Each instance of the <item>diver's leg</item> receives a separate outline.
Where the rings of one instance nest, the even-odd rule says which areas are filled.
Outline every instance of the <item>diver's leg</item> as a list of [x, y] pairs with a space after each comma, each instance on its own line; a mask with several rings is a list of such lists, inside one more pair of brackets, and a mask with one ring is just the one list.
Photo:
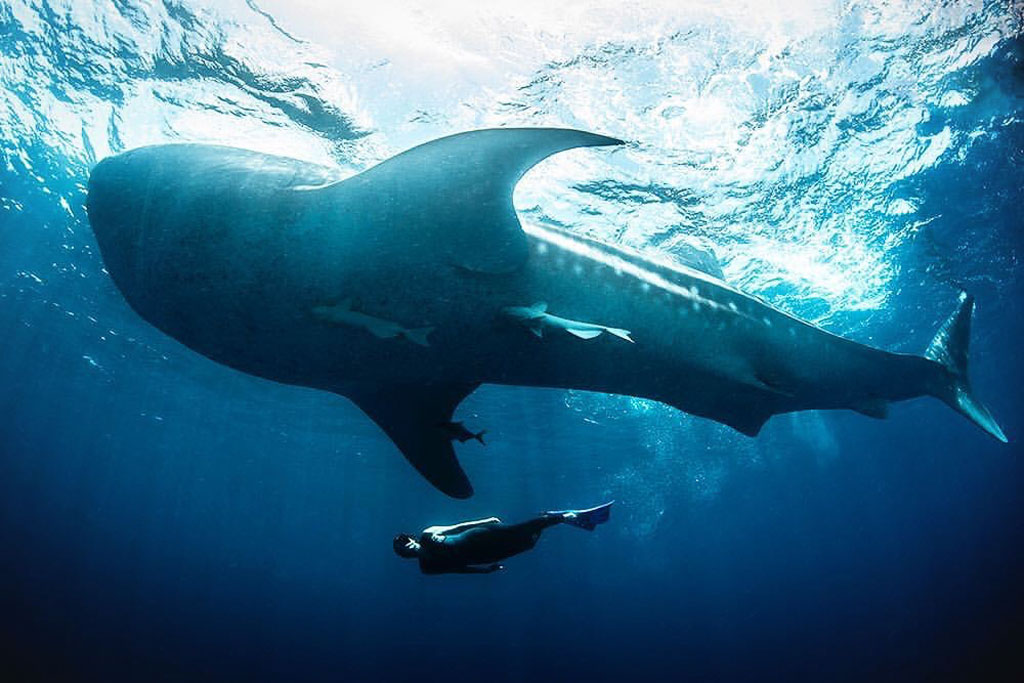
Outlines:
[[513, 525], [506, 525], [504, 530], [511, 544], [519, 548], [516, 552], [522, 552], [533, 548], [544, 529], [564, 522], [561, 516], [544, 514], [535, 518]]
[[582, 510], [570, 510], [545, 512], [537, 517], [515, 525], [506, 526], [507, 529], [532, 535], [535, 542], [541, 531], [551, 526], [564, 523], [590, 530], [609, 519], [610, 509], [614, 501], [593, 508]]
[[460, 536], [473, 535], [480, 549], [487, 548], [482, 554], [486, 555], [488, 562], [496, 562], [531, 549], [535, 546], [543, 530], [555, 525], [564, 523], [590, 530], [608, 519], [611, 502], [607, 504], [586, 510], [572, 510], [553, 512], [546, 512], [536, 517], [517, 524], [494, 524], [482, 526], [463, 532]]
[[542, 513], [541, 515], [521, 523], [512, 526], [515, 528], [521, 528], [538, 534], [545, 529], [555, 525], [563, 523], [565, 520], [560, 514]]

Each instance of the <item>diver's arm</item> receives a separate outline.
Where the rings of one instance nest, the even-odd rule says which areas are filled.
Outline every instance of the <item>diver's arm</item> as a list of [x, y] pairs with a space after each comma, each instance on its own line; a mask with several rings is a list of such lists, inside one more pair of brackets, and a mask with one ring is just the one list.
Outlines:
[[500, 523], [500, 519], [496, 517], [489, 518], [480, 520], [463, 522], [454, 525], [446, 526], [432, 526], [423, 530], [423, 535], [430, 535], [432, 534], [441, 536], [458, 534], [473, 527]]

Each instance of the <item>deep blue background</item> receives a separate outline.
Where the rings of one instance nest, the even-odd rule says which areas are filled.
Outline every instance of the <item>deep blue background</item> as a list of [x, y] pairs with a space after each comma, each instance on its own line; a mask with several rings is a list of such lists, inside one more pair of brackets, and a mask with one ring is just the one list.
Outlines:
[[[996, 443], [933, 399], [896, 406], [887, 422], [844, 413], [775, 418], [755, 442], [704, 421], [551, 391], [485, 387], [465, 403], [458, 414], [489, 430], [491, 446], [459, 449], [478, 494], [468, 503], [446, 499], [419, 479], [375, 428], [342, 398], [247, 378], [194, 355], [137, 320], [98, 267], [81, 200], [86, 168], [41, 145], [19, 150], [72, 201], [68, 213], [51, 201], [8, 146], [2, 195], [22, 202], [0, 219], [0, 574], [0, 674], [11, 680], [637, 680], [1020, 680], [1024, 603], [1021, 575], [1024, 529], [1022, 305], [1020, 279], [1024, 145], [1020, 98], [1024, 90], [1019, 46], [1010, 43], [964, 75], [982, 94], [969, 106], [936, 114], [928, 125], [970, 126], [999, 114], [1013, 119], [958, 158], [916, 176], [906, 189], [935, 220], [903, 250], [890, 315], [864, 324], [856, 338], [898, 350], [922, 350], [963, 285], [979, 297], [971, 359], [974, 384], [1012, 439], [1009, 447]], [[498, 575], [426, 577], [392, 554], [390, 540], [397, 531], [494, 514], [513, 520], [546, 508], [590, 505], [617, 498], [611, 522], [590, 535], [567, 527], [549, 530], [534, 552], [511, 561]], [[66, 245], [81, 252], [80, 268], [46, 268]], [[22, 272], [49, 272], [45, 287]]]
[[[276, 419], [274, 403], [254, 400], [249, 420], [222, 413], [214, 396], [187, 380], [149, 400], [180, 412], [155, 428], [124, 419], [126, 406], [83, 380], [44, 385], [30, 369], [61, 363], [51, 353], [26, 353], [24, 387], [5, 395], [2, 516], [4, 640], [15, 644], [13, 664], [34, 676], [80, 678], [84, 672], [106, 680], [258, 678], [344, 680], [412, 679], [425, 670], [429, 680], [566, 680], [678, 675], [696, 679], [941, 680], [967, 677], [1014, 661], [1020, 634], [1021, 449], [999, 447], [929, 402], [900, 408], [888, 423], [873, 423], [853, 415], [828, 420], [842, 446], [839, 457], [823, 465], [772, 428], [765, 435], [773, 460], [732, 473], [714, 498], [697, 502], [669, 493], [656, 532], [638, 539], [629, 532], [644, 505], [627, 486], [609, 491], [590, 479], [595, 464], [628, 461], [636, 437], [627, 426], [606, 429], [564, 421], [564, 406], [551, 395], [491, 390], [475, 402], [503, 419], [500, 434], [512, 443], [467, 458], [480, 494], [468, 504], [444, 500], [403, 469], [372, 432], [355, 438], [319, 422], [335, 409], [348, 418], [352, 410], [298, 391], [279, 390], [280, 399], [309, 402], [312, 425], [294, 413]], [[549, 531], [534, 553], [513, 560], [504, 575], [425, 577], [390, 553], [390, 536], [399, 529], [495, 512], [511, 518], [549, 505], [599, 501], [610, 494], [621, 497], [611, 524], [590, 535], [564, 528]], [[1019, 363], [1010, 363], [1003, 378], [978, 373], [989, 396], [1012, 396], [1021, 376]], [[551, 422], [549, 443], [512, 436], [541, 422]], [[283, 437], [281, 423], [310, 433]], [[353, 458], [343, 451], [366, 446], [367, 458]], [[695, 447], [678, 453], [678, 458], [701, 458]], [[1008, 433], [1020, 434], [1020, 420], [1008, 419]], [[338, 444], [341, 454], [317, 446], [326, 440]]]

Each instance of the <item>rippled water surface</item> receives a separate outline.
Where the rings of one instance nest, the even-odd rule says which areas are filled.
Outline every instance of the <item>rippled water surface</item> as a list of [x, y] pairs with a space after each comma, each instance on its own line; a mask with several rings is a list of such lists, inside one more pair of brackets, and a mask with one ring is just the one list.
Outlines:
[[[686, 678], [700, 680], [992, 680], [1021, 637], [1022, 454], [1021, 265], [1024, 140], [1024, 26], [1017, 2], [799, 1], [330, 3], [311, 0], [0, 0], [0, 519], [2, 632], [25, 679], [546, 680]], [[587, 393], [484, 387], [459, 412], [488, 425], [490, 446], [459, 451], [479, 493], [469, 504], [444, 499], [421, 483], [374, 427], [343, 399], [257, 380], [205, 361], [143, 322], [124, 303], [103, 268], [83, 207], [89, 168], [106, 156], [145, 144], [183, 140], [232, 145], [327, 164], [349, 175], [430, 138], [484, 126], [572, 126], [622, 138], [628, 145], [612, 153], [568, 152], [538, 165], [518, 186], [514, 202], [524, 221], [553, 225], [672, 258], [697, 248], [715, 253], [726, 281], [832, 331], [884, 348], [920, 353], [963, 287], [978, 296], [971, 365], [975, 383], [1012, 440], [1003, 448], [927, 399], [899, 406], [885, 423], [847, 414], [807, 413], [776, 418], [757, 440], [650, 402]], [[612, 523], [587, 538], [558, 530], [500, 577], [422, 577], [391, 555], [388, 539], [399, 530], [493, 513], [513, 517], [613, 497], [619, 501]]]

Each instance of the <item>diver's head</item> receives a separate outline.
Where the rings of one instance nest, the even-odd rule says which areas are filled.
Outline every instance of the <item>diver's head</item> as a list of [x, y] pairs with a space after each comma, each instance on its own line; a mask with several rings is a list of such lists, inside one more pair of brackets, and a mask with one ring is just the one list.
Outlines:
[[404, 558], [409, 559], [418, 557], [420, 548], [419, 542], [411, 535], [402, 533], [395, 536], [393, 540], [393, 547], [396, 554]]

